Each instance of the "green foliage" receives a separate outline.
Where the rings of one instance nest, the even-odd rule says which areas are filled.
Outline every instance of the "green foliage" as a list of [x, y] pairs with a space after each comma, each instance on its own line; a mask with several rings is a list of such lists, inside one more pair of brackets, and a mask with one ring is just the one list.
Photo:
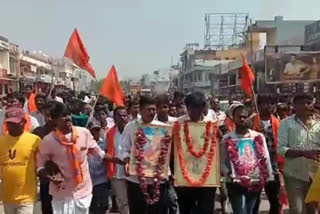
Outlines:
[[[92, 80], [90, 86], [90, 90], [91, 90], [97, 93], [99, 92], [102, 85], [104, 79], [100, 79], [98, 80]], [[128, 93], [129, 89], [129, 83], [126, 81], [120, 81], [120, 83], [121, 87], [124, 92], [124, 93]]]

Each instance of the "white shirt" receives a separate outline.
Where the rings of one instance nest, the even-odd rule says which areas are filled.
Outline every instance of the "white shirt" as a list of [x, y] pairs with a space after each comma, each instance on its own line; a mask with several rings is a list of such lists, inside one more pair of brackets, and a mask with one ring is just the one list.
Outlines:
[[88, 96], [85, 96], [83, 102], [86, 103], [90, 103], [91, 100], [90, 99]]
[[32, 131], [36, 128], [40, 126], [38, 120], [34, 117], [30, 115], [29, 114], [30, 118], [31, 126], [31, 131]]
[[269, 120], [261, 120], [264, 126], [264, 130], [267, 130], [271, 125], [271, 121]]
[[25, 99], [25, 102], [23, 108], [24, 112], [29, 114], [30, 112], [29, 113], [29, 108], [28, 105], [29, 107], [28, 100], [29, 99]]
[[[130, 157], [131, 149], [135, 136], [135, 129], [136, 123], [142, 123], [142, 120], [140, 119], [136, 119], [138, 120], [130, 121], [125, 127], [121, 137], [121, 146], [122, 154], [120, 155], [120, 159], [123, 160], [129, 157]], [[139, 183], [137, 176], [131, 176], [127, 177], [127, 180], [134, 183]], [[155, 120], [154, 120], [149, 123], [151, 125], [166, 125], [165, 123]], [[148, 184], [152, 184], [153, 183], [153, 179], [151, 178], [147, 178], [147, 180], [146, 180]]]
[[[119, 159], [121, 158], [122, 150], [122, 145], [121, 147], [122, 140], [121, 142], [122, 136], [123, 133], [120, 133], [119, 131], [117, 127], [116, 132], [114, 138], [115, 138], [114, 140], [115, 146], [114, 144], [115, 150], [115, 157], [119, 158]], [[119, 164], [115, 164], [116, 168], [114, 178], [119, 179], [125, 179], [124, 166]]]
[[139, 114], [138, 113], [137, 118], [133, 118], [133, 117], [130, 113], [129, 117], [129, 121], [137, 120], [138, 118], [138, 120], [141, 119], [141, 115]]
[[37, 119], [38, 122], [40, 126], [44, 126], [46, 122], [44, 115], [40, 112], [38, 111], [31, 113], [31, 116]]
[[220, 126], [223, 126], [227, 116], [226, 116], [225, 112], [221, 111], [218, 111], [216, 114], [218, 122], [219, 127]]
[[210, 118], [215, 121], [216, 119], [217, 121], [217, 116], [215, 111], [211, 109], [208, 109], [208, 113], [207, 113], [206, 117]]
[[[166, 124], [169, 125], [175, 122], [176, 120], [177, 122], [177, 118], [169, 116], [168, 117], [168, 122], [167, 120]], [[157, 114], [154, 119], [154, 120], [162, 122], [162, 121], [159, 120], [157, 116]]]
[[58, 101], [56, 102], [64, 103], [62, 98], [57, 96], [52, 100]]

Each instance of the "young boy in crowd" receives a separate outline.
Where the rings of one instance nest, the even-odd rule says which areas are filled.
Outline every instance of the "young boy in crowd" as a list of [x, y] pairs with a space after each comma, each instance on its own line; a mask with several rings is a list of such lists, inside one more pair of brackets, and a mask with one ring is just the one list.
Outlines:
[[[90, 174], [91, 176], [93, 188], [92, 195], [93, 195], [90, 207], [90, 211], [94, 214], [105, 214], [108, 209], [108, 188], [107, 171], [106, 166], [103, 160], [98, 160], [94, 157], [90, 155], [89, 154], [88, 158]], [[89, 128], [92, 135], [94, 139], [102, 150], [106, 150], [106, 141], [101, 138], [101, 127], [99, 123], [94, 122], [89, 125]]]

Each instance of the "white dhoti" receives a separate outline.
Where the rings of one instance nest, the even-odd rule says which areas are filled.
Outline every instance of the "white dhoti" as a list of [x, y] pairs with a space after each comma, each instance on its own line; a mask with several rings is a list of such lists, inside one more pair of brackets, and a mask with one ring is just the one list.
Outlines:
[[56, 200], [52, 200], [52, 202], [53, 214], [89, 214], [89, 208], [91, 203], [92, 197], [92, 195], [90, 195], [83, 198], [78, 199], [74, 199]]

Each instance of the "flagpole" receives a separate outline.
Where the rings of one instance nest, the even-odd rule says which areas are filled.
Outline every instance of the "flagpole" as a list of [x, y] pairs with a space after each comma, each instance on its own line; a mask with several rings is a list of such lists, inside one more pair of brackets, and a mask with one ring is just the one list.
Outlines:
[[93, 117], [94, 113], [94, 109], [95, 109], [97, 103], [100, 96], [100, 93], [99, 93], [95, 101], [93, 107], [92, 105], [92, 110], [91, 110], [88, 120], [86, 124], [86, 129], [88, 126], [90, 121]]
[[51, 83], [50, 90], [48, 94], [47, 99], [50, 99], [52, 92], [54, 88], [54, 84], [55, 70], [55, 66], [52, 58], [51, 57], [52, 66], [52, 70]]
[[258, 108], [257, 102], [256, 95], [252, 86], [251, 85], [251, 89], [253, 97], [254, 104], [256, 112], [259, 116], [260, 118], [260, 114]]

